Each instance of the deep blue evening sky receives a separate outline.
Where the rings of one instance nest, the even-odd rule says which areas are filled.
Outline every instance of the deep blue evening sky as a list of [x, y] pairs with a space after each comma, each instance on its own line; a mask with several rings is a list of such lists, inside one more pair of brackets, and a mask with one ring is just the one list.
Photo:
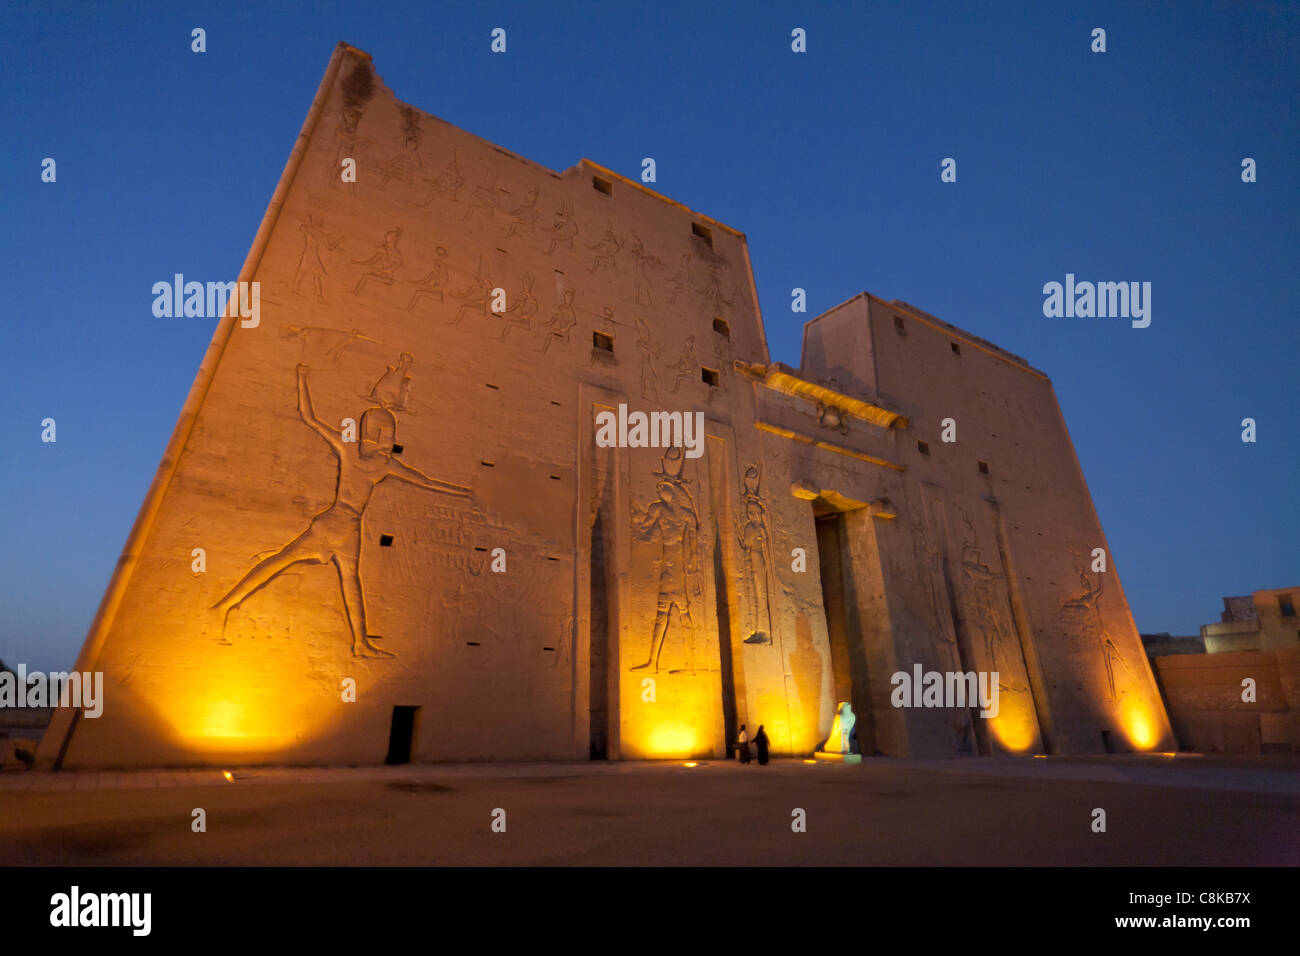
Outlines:
[[[45, 668], [72, 664], [167, 443], [216, 321], [153, 318], [151, 285], [178, 272], [200, 280], [236, 278], [337, 40], [370, 51], [382, 80], [403, 100], [557, 171], [586, 157], [636, 179], [644, 155], [658, 160], [658, 191], [747, 233], [773, 359], [798, 365], [801, 321], [862, 291], [905, 300], [1025, 357], [1052, 378], [1140, 630], [1190, 634], [1219, 615], [1221, 596], [1300, 583], [1296, 303], [1300, 301], [1297, 88], [1300, 83], [1300, 6], [1293, 3], [728, 3], [396, 3], [9, 4], [0, 16], [0, 99], [9, 129], [0, 148], [5, 312], [0, 328], [0, 659]], [[1082, 279], [1151, 281], [1154, 319], [1143, 331], [1120, 319], [1045, 319], [1041, 287], [1070, 271]], [[808, 289], [809, 316], [789, 311], [793, 286]], [[807, 29], [809, 53], [790, 53], [790, 30]], [[940, 183], [940, 160], [957, 158], [958, 183]], [[490, 54], [489, 32], [508, 30], [508, 53]], [[1090, 30], [1106, 28], [1108, 53], [1090, 53]], [[40, 443], [42, 418], [57, 419], [57, 444]], [[207, 29], [207, 53], [190, 52], [190, 30]], [[1258, 161], [1258, 183], [1241, 182], [1242, 157]], [[1259, 442], [1241, 442], [1242, 418], [1257, 419]], [[57, 159], [57, 183], [41, 183], [41, 159]]]

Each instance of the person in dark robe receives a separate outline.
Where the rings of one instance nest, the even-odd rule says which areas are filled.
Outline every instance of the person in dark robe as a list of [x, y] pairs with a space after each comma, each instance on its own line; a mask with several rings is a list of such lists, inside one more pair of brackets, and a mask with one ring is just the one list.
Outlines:
[[765, 732], [764, 726], [760, 725], [754, 737], [754, 744], [757, 751], [758, 763], [761, 765], [767, 765], [769, 758], [769, 739]]
[[739, 730], [737, 738], [737, 752], [740, 764], [749, 764], [751, 757], [746, 725], [742, 724]]

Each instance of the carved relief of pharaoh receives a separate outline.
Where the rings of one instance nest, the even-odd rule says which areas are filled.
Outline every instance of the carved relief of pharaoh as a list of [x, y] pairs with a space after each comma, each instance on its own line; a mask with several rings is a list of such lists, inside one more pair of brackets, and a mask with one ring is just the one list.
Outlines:
[[671, 391], [676, 395], [683, 381], [698, 380], [700, 364], [695, 349], [695, 338], [692, 334], [684, 340], [682, 353], [677, 362], [670, 366], [669, 369], [677, 372]]
[[557, 247], [563, 245], [572, 252], [574, 239], [579, 234], [579, 228], [573, 216], [572, 204], [570, 200], [565, 200], [555, 215], [545, 254], [551, 255]]
[[401, 107], [403, 122], [403, 145], [401, 150], [387, 161], [377, 163], [375, 168], [380, 175], [378, 188], [383, 190], [389, 182], [396, 180], [411, 186], [422, 165], [419, 153], [421, 133], [418, 116], [415, 110], [409, 107]]
[[453, 150], [452, 160], [435, 176], [431, 177], [425, 176], [424, 180], [430, 187], [425, 199], [418, 205], [422, 208], [429, 207], [435, 197], [440, 196], [452, 202], [457, 201], [460, 188], [464, 185], [464, 179], [458, 164], [457, 152]]
[[403, 260], [398, 244], [402, 233], [400, 227], [395, 227], [386, 234], [379, 250], [367, 260], [353, 260], [357, 264], [362, 264], [369, 268], [363, 273], [353, 291], [353, 295], [359, 295], [367, 282], [373, 280], [389, 287], [393, 284], [396, 270], [402, 266]]
[[533, 276], [529, 273], [524, 273], [521, 280], [521, 290], [505, 311], [505, 323], [498, 339], [504, 342], [512, 328], [521, 328], [526, 331], [531, 330], [531, 319], [538, 313], [540, 308], [538, 301], [532, 293], [534, 282]]
[[499, 188], [495, 185], [496, 179], [489, 170], [487, 182], [474, 188], [471, 192], [466, 211], [464, 221], [468, 222], [476, 210], [489, 219], [494, 218], [499, 199]]
[[437, 246], [435, 252], [436, 257], [428, 274], [419, 280], [414, 280], [413, 284], [418, 286], [406, 308], [408, 312], [412, 311], [419, 300], [426, 297], [440, 302], [444, 302], [444, 290], [450, 277], [449, 270], [446, 261], [448, 253], [446, 248], [442, 246]]
[[693, 286], [694, 275], [691, 268], [692, 257], [690, 252], [683, 254], [680, 267], [674, 274], [671, 281], [674, 287], [668, 303], [673, 306], [681, 295], [690, 296]]
[[724, 310], [724, 306], [732, 305], [735, 300], [723, 291], [722, 280], [719, 267], [711, 265], [708, 270], [708, 275], [705, 285], [697, 291], [709, 302], [715, 312], [720, 313]]
[[459, 325], [466, 314], [480, 314], [486, 317], [490, 317], [494, 286], [492, 279], [487, 275], [482, 260], [470, 286], [453, 296], [461, 302], [452, 324]]
[[699, 558], [699, 516], [686, 479], [681, 474], [684, 459], [682, 447], [674, 446], [664, 454], [656, 485], [656, 498], [644, 509], [633, 500], [633, 533], [639, 540], [660, 542], [660, 554], [657, 564], [659, 578], [655, 618], [647, 660], [630, 668], [634, 671], [653, 667], [658, 673], [663, 649], [674, 615], [685, 645], [686, 667], [670, 671], [696, 673], [695, 652], [695, 625], [692, 609], [703, 605], [703, 583]]
[[646, 322], [638, 317], [635, 321], [638, 334], [637, 345], [641, 352], [641, 374], [640, 378], [642, 399], [659, 402], [659, 396], [657, 390], [657, 376], [653, 360], [659, 357], [662, 351], [655, 342], [650, 329]]
[[596, 243], [586, 247], [595, 253], [588, 271], [594, 273], [604, 266], [612, 270], [616, 269], [616, 256], [622, 247], [623, 243], [614, 232], [610, 223], [601, 239]]
[[1083, 636], [1084, 640], [1092, 642], [1100, 652], [1106, 676], [1108, 692], [1111, 700], [1118, 700], [1119, 694], [1116, 681], [1116, 663], [1126, 674], [1133, 685], [1139, 685], [1138, 678], [1120, 651], [1106, 627], [1100, 605], [1104, 584], [1104, 574], [1098, 573], [1095, 588], [1090, 580], [1086, 562], [1076, 560], [1076, 569], [1079, 577], [1081, 592], [1064, 602], [1061, 610], [1071, 624], [1071, 630]]
[[512, 221], [506, 231], [504, 238], [509, 239], [517, 235], [524, 234], [532, 235], [536, 222], [540, 218], [540, 214], [536, 207], [539, 197], [539, 190], [535, 188], [527, 190], [523, 203], [511, 211]]
[[348, 97], [345, 93], [345, 105], [340, 114], [340, 120], [334, 130], [335, 156], [333, 165], [327, 180], [333, 186], [344, 186], [349, 193], [356, 195], [356, 180], [343, 178], [344, 162], [348, 160], [355, 162], [357, 157], [365, 153], [370, 142], [359, 135], [358, 128], [363, 112], [359, 100], [355, 97]]
[[299, 231], [303, 234], [304, 240], [303, 248], [296, 268], [291, 290], [299, 294], [305, 279], [310, 279], [312, 289], [318, 302], [323, 301], [324, 281], [327, 274], [323, 253], [336, 251], [341, 243], [341, 238], [327, 235], [324, 230], [324, 221], [313, 215], [309, 215], [308, 221], [299, 225]]
[[577, 322], [577, 315], [573, 304], [576, 296], [576, 291], [572, 289], [565, 289], [562, 300], [556, 307], [555, 311], [545, 325], [547, 331], [540, 351], [544, 354], [554, 342], [559, 342], [567, 345], [570, 341], [570, 332]]
[[650, 274], [651, 270], [663, 270], [663, 264], [659, 259], [648, 251], [635, 231], [630, 231], [629, 235], [632, 241], [631, 248], [631, 253], [635, 261], [635, 291], [638, 304], [646, 306], [653, 306], [653, 288]]
[[961, 518], [966, 529], [966, 537], [961, 550], [962, 571], [965, 584], [965, 603], [972, 620], [973, 628], [982, 636], [986, 669], [1000, 673], [1004, 683], [1010, 682], [1014, 673], [1013, 663], [1007, 656], [1004, 640], [1009, 634], [999, 609], [1001, 587], [1004, 583], [1003, 576], [983, 563], [974, 525], [964, 513]]

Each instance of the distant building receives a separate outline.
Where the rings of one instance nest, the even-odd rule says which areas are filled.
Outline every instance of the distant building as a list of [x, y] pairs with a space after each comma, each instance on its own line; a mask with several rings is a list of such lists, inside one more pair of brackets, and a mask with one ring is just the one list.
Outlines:
[[1223, 598], [1224, 608], [1220, 622], [1202, 626], [1201, 632], [1207, 654], [1251, 650], [1275, 650], [1300, 646], [1300, 617], [1297, 617], [1296, 606], [1300, 599], [1300, 586], [1288, 588], [1261, 590], [1246, 596]]
[[1143, 644], [1149, 658], [1177, 654], [1204, 654], [1206, 649], [1204, 640], [1198, 636], [1174, 636], [1167, 632], [1148, 634], [1144, 633], [1140, 635]]
[[[1142, 635], [1181, 748], [1188, 750], [1247, 754], [1295, 752], [1300, 749], [1300, 620], [1295, 613], [1300, 587], [1256, 591], [1248, 596], [1225, 597], [1221, 622], [1202, 626], [1202, 638], [1175, 638], [1165, 634]], [[1188, 652], [1197, 643], [1203, 644], [1203, 652]]]

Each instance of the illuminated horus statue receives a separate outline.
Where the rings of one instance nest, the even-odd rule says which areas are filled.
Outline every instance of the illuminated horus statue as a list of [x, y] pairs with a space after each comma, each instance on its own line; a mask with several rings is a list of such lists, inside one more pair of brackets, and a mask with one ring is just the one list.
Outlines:
[[830, 734], [820, 749], [823, 753], [851, 754], [852, 750], [852, 739], [854, 728], [856, 724], [856, 717], [849, 702], [841, 702], [838, 706]]
[[698, 556], [699, 520], [695, 505], [680, 473], [683, 462], [681, 447], [673, 447], [666, 452], [656, 488], [659, 497], [643, 510], [633, 501], [633, 531], [641, 541], [658, 539], [661, 543], [661, 555], [658, 565], [660, 576], [656, 615], [649, 656], [646, 662], [633, 666], [631, 671], [652, 667], [658, 673], [659, 661], [675, 607], [686, 647], [689, 672], [695, 674], [694, 625], [691, 610], [691, 597], [702, 603], [703, 597]]
[[308, 528], [275, 553], [256, 564], [213, 608], [223, 612], [223, 626], [231, 611], [294, 564], [333, 564], [338, 574], [345, 609], [352, 634], [354, 657], [391, 657], [396, 656], [375, 646], [367, 635], [365, 601], [359, 570], [362, 517], [377, 485], [389, 476], [431, 490], [461, 497], [471, 497], [469, 488], [433, 478], [395, 458], [393, 451], [397, 419], [386, 403], [366, 409], [360, 420], [360, 441], [345, 442], [340, 432], [320, 420], [314, 413], [308, 387], [308, 366], [297, 365], [298, 411], [304, 422], [328, 443], [339, 465], [333, 503], [313, 518]]

